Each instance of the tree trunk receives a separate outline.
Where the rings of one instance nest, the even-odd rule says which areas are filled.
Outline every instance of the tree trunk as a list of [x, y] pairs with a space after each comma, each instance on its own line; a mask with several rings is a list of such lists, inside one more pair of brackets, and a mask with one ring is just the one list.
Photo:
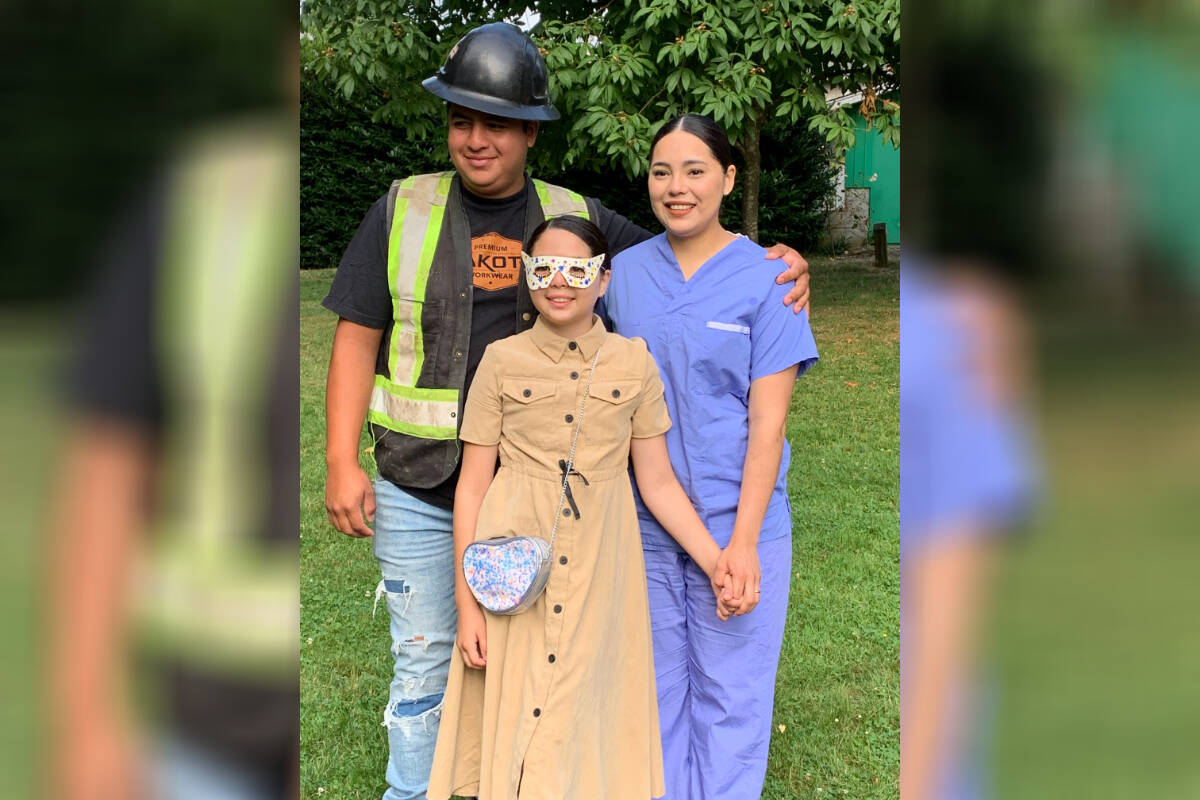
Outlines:
[[745, 160], [745, 170], [741, 177], [742, 187], [742, 233], [758, 243], [759, 232], [758, 227], [759, 195], [761, 172], [760, 134], [764, 121], [764, 111], [758, 110], [752, 116], [748, 127], [743, 136], [742, 149]]

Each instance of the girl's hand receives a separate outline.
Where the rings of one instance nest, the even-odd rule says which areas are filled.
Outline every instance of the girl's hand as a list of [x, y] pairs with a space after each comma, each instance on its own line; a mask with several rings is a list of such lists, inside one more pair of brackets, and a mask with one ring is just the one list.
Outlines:
[[[726, 599], [725, 594], [726, 584], [732, 580], [727, 573], [718, 580], [714, 562], [713, 572], [709, 574], [710, 584], [715, 596], [717, 617], [724, 621], [737, 614], [742, 602], [741, 598]], [[718, 548], [717, 552], [719, 557], [720, 552]]]
[[744, 615], [753, 610], [760, 598], [761, 572], [756, 547], [731, 542], [720, 554], [714, 574], [713, 583], [724, 587], [718, 598], [719, 604], [723, 602], [727, 609], [733, 609], [733, 615]]
[[724, 598], [724, 587], [719, 585], [713, 584], [713, 588], [716, 601], [716, 610], [718, 618], [723, 621], [728, 620], [731, 616], [735, 616], [740, 606], [740, 602], [736, 601], [732, 602], [727, 602]]
[[471, 602], [462, 604], [458, 610], [457, 645], [467, 667], [481, 669], [486, 666], [487, 643], [486, 622], [479, 604], [473, 600]]

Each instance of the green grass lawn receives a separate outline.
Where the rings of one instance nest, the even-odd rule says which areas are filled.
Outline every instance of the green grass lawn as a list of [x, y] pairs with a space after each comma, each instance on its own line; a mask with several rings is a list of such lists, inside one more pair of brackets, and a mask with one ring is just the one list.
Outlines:
[[[812, 259], [814, 306], [812, 325], [822, 360], [798, 382], [787, 426], [793, 452], [788, 484], [794, 515], [794, 564], [788, 623], [777, 682], [774, 730], [763, 798], [898, 798], [899, 740], [899, 560], [898, 517], [899, 289], [897, 269], [875, 270], [865, 258]], [[383, 792], [387, 741], [381, 722], [391, 671], [387, 614], [372, 616], [373, 590], [380, 577], [367, 540], [354, 540], [334, 532], [323, 511], [323, 386], [336, 317], [320, 307], [334, 270], [318, 270], [301, 274], [301, 720], [302, 790], [303, 798], [377, 800]]]

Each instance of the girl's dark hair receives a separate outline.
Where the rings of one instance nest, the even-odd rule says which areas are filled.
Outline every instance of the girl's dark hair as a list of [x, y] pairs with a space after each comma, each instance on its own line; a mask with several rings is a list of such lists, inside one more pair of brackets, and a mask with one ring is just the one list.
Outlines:
[[605, 254], [602, 270], [611, 268], [611, 255], [606, 237], [598, 227], [588, 219], [571, 214], [565, 214], [559, 216], [548, 218], [532, 232], [525, 246], [525, 253], [531, 253], [537, 241], [545, 231], [552, 229], [561, 229], [578, 236], [588, 247], [592, 256]]
[[733, 162], [732, 148], [726, 132], [713, 120], [707, 116], [696, 114], [684, 114], [666, 122], [656, 132], [651, 143], [651, 154], [659, 141], [666, 135], [677, 130], [682, 130], [695, 136], [705, 143], [722, 168], [726, 171]]

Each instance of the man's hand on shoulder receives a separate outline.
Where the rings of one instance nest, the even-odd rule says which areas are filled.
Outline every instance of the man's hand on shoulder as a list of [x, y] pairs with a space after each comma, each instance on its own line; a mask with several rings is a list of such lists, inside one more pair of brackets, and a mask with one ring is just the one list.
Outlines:
[[782, 259], [788, 268], [775, 279], [778, 285], [794, 281], [794, 285], [785, 297], [783, 301], [785, 305], [792, 305], [795, 314], [808, 308], [810, 299], [809, 276], [809, 264], [802, 255], [790, 247], [781, 243], [777, 243], [766, 250], [766, 259]]

